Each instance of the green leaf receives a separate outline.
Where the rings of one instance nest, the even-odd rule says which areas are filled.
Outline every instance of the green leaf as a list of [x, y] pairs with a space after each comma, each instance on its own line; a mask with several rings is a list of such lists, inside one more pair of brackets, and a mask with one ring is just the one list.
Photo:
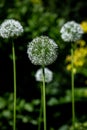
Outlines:
[[12, 116], [10, 111], [8, 110], [4, 110], [2, 113], [3, 116], [7, 118], [11, 118]]
[[4, 99], [0, 97], [0, 109], [3, 109], [6, 105], [6, 103]]
[[30, 104], [26, 103], [24, 106], [24, 109], [29, 112], [33, 112], [33, 106]]

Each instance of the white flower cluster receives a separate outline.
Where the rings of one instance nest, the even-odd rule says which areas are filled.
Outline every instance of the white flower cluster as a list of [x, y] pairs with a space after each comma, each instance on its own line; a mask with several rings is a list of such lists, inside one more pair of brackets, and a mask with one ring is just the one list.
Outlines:
[[[45, 73], [45, 82], [47, 82], [48, 83], [52, 81], [53, 77], [53, 72], [47, 68], [44, 69]], [[35, 75], [36, 81], [38, 81], [42, 82], [43, 80], [43, 73], [42, 68], [38, 70], [37, 71]]]
[[23, 28], [19, 22], [13, 19], [8, 19], [6, 20], [1, 24], [0, 29], [0, 36], [4, 38], [16, 37], [21, 35], [23, 32]]
[[60, 31], [62, 39], [67, 42], [71, 42], [74, 41], [74, 42], [80, 39], [83, 33], [83, 31], [80, 25], [81, 24], [79, 24], [74, 21], [70, 21], [70, 22], [65, 23], [63, 26]]
[[58, 46], [57, 45], [53, 40], [46, 36], [41, 36], [39, 37], [38, 37], [34, 39], [29, 43], [27, 51], [28, 56], [31, 61], [34, 65], [45, 65], [43, 66], [48, 65], [52, 63], [56, 60], [57, 56]]

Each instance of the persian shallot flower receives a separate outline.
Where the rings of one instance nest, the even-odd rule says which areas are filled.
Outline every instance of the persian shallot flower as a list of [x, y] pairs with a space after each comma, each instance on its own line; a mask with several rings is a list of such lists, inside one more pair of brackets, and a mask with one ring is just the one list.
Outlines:
[[[3, 38], [14, 38], [21, 35], [23, 32], [23, 28], [19, 22], [13, 19], [10, 19], [6, 20], [1, 24], [0, 29], [0, 36]], [[13, 72], [14, 82], [13, 80], [14, 84], [14, 115], [13, 113], [14, 117], [13, 124], [13, 129], [15, 130], [16, 128], [16, 67], [15, 52], [15, 48], [13, 40], [12, 42], [12, 49], [13, 63]]]
[[[53, 78], [53, 74], [52, 71], [47, 68], [44, 68], [45, 74], [45, 82], [49, 83], [50, 82], [51, 82]], [[42, 68], [38, 70], [37, 71], [35, 75], [36, 81], [38, 81], [42, 82], [43, 80], [43, 72]]]
[[8, 19], [6, 20], [1, 24], [0, 29], [0, 36], [4, 38], [11, 38], [19, 36], [23, 33], [23, 28], [21, 24], [19, 24], [21, 23], [13, 19]]
[[34, 65], [39, 65], [44, 66], [48, 65], [52, 63], [56, 60], [57, 56], [58, 45], [57, 47], [57, 45], [53, 40], [46, 36], [42, 36], [38, 37], [32, 40], [28, 45], [27, 53], [29, 58]]
[[60, 31], [62, 39], [67, 42], [73, 42], [74, 40], [74, 42], [80, 39], [83, 33], [83, 29], [81, 28], [80, 24], [79, 24], [74, 21], [70, 21], [70, 22], [65, 23], [61, 29]]

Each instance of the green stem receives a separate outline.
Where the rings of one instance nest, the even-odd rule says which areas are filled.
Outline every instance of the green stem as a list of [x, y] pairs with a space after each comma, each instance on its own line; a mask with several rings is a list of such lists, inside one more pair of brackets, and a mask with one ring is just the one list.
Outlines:
[[43, 105], [42, 107], [43, 103], [42, 105], [43, 101], [43, 89], [41, 84], [40, 88], [41, 92], [41, 100], [40, 109], [39, 122], [38, 126], [38, 130], [41, 130], [41, 125], [42, 113], [42, 109]]
[[42, 67], [43, 75], [43, 116], [44, 126], [44, 130], [46, 130], [46, 96], [45, 93], [46, 95], [45, 90], [45, 76], [44, 67]]
[[16, 69], [15, 56], [15, 52], [14, 43], [12, 41], [12, 46], [13, 60], [13, 67], [14, 81], [14, 119], [13, 126], [13, 130], [16, 130]]
[[72, 93], [72, 120], [73, 130], [75, 130], [75, 105], [74, 92], [74, 73], [73, 68], [74, 70], [74, 65], [73, 60], [74, 62], [73, 53], [73, 47], [72, 45], [71, 52], [71, 58], [72, 56], [71, 64], [72, 68], [71, 73], [71, 79]]

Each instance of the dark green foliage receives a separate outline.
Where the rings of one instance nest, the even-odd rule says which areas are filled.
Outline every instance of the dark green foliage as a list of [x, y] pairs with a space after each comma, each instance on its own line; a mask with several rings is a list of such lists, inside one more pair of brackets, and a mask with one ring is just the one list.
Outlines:
[[[39, 112], [38, 107], [40, 103], [40, 100], [39, 99], [31, 100], [33, 101], [29, 103], [27, 102], [23, 99], [17, 99], [17, 111], [16, 109], [17, 117], [17, 128], [19, 128], [19, 124], [21, 123], [25, 124], [29, 124], [28, 123], [32, 125], [37, 125], [38, 123], [38, 118]], [[10, 93], [11, 94], [7, 93], [2, 97], [0, 97], [0, 126], [1, 130], [7, 130], [7, 128], [10, 129], [12, 129], [13, 123], [13, 104], [14, 106], [13, 101], [13, 95], [14, 94]], [[37, 112], [38, 114], [38, 115], [36, 114]], [[36, 117], [33, 116], [35, 115]]]

